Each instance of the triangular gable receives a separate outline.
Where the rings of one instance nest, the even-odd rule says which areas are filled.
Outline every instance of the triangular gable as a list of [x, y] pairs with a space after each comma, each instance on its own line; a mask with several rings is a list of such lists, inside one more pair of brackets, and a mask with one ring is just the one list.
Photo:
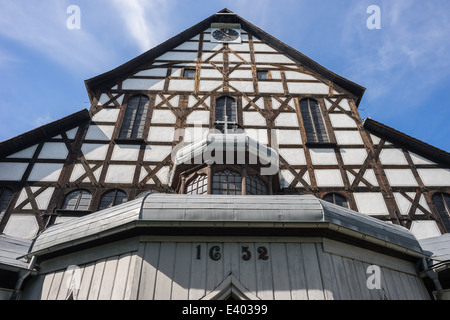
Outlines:
[[[105, 89], [109, 89], [118, 82], [126, 79], [147, 66], [153, 61], [159, 57], [181, 45], [199, 34], [210, 27], [212, 23], [222, 22], [225, 23], [239, 23], [243, 29], [271, 47], [283, 53], [291, 59], [299, 63], [306, 68], [354, 95], [356, 104], [358, 105], [366, 89], [332, 72], [306, 56], [275, 38], [239, 16], [227, 9], [223, 10], [213, 15], [194, 26], [150, 50], [122, 65], [117, 68], [98, 76], [85, 81], [90, 98], [93, 99], [95, 93]], [[242, 58], [240, 62], [245, 63], [245, 58]]]
[[242, 285], [242, 283], [235, 277], [230, 273], [218, 286], [201, 298], [201, 300], [225, 300], [231, 297], [237, 300], [260, 300], [260, 298], [255, 295]]

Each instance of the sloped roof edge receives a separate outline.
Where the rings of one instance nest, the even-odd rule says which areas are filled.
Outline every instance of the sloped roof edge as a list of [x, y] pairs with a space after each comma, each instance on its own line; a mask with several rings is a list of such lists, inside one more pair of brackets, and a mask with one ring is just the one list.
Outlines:
[[63, 118], [42, 126], [0, 143], [0, 158], [6, 157], [14, 153], [38, 143], [44, 139], [50, 138], [63, 132], [71, 129], [80, 124], [80, 122], [90, 119], [89, 113], [87, 109], [82, 110]]
[[124, 76], [129, 76], [138, 67], [147, 62], [155, 59], [164, 53], [176, 47], [185, 41], [190, 39], [198, 33], [208, 28], [212, 22], [221, 22], [226, 21], [240, 23], [243, 29], [251, 33], [275, 47], [303, 65], [308, 68], [353, 94], [357, 97], [356, 102], [358, 106], [366, 89], [359, 85], [334, 73], [300, 52], [277, 39], [231, 11], [225, 8], [197, 24], [133, 59], [114, 69], [85, 81], [86, 87], [91, 98], [94, 91], [113, 85], [119, 79]]
[[386, 125], [377, 121], [376, 121], [369, 118], [364, 121], [364, 128], [378, 136], [384, 139], [404, 147], [413, 152], [421, 156], [423, 156], [438, 163], [450, 166], [450, 153], [421, 141]]

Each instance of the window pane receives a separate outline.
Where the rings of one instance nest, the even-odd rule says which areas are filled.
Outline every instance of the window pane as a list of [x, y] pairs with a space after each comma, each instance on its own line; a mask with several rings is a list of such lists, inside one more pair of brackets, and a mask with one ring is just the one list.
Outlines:
[[13, 195], [13, 192], [10, 190], [6, 188], [0, 188], [0, 214], [1, 214], [5, 213], [8, 207]]
[[300, 100], [300, 109], [302, 116], [303, 122], [307, 137], [308, 142], [328, 142], [329, 140], [325, 125], [323, 119], [319, 106], [316, 100], [308, 98]]
[[215, 108], [215, 122], [216, 120], [215, 128], [220, 131], [224, 133], [224, 126], [225, 116], [228, 123], [227, 129], [232, 130], [236, 128], [237, 118], [237, 107], [236, 100], [227, 96], [217, 98]]
[[191, 78], [191, 79], [195, 78], [195, 71], [196, 73], [195, 69], [185, 69], [184, 72], [184, 77], [187, 78]]
[[323, 200], [341, 206], [345, 208], [349, 208], [347, 199], [343, 196], [339, 194], [335, 193], [329, 193], [323, 197]]
[[86, 190], [77, 190], [72, 192], [66, 196], [62, 207], [63, 210], [74, 210], [85, 211], [89, 210], [89, 208], [92, 196], [90, 192]]
[[267, 187], [258, 177], [254, 175], [249, 175], [247, 178], [247, 184], [246, 182], [247, 190], [247, 194], [250, 195], [266, 195], [267, 193]]
[[213, 189], [211, 193], [216, 194], [240, 195], [242, 187], [242, 179], [240, 175], [236, 173], [232, 172], [227, 169], [223, 172], [216, 173], [213, 177]]
[[128, 199], [127, 194], [120, 190], [116, 189], [107, 192], [102, 196], [98, 210], [102, 210], [108, 208], [121, 204], [127, 201]]
[[202, 175], [197, 177], [192, 181], [191, 181], [187, 187], [187, 191], [186, 194], [207, 194], [207, 183], [208, 179], [206, 175]]
[[261, 71], [257, 71], [257, 77], [259, 80], [263, 80], [268, 79], [268, 71], [262, 70]]
[[135, 96], [130, 99], [127, 105], [122, 126], [119, 138], [142, 138], [145, 124], [146, 117], [148, 110], [149, 99], [145, 96], [141, 95], [139, 96]]

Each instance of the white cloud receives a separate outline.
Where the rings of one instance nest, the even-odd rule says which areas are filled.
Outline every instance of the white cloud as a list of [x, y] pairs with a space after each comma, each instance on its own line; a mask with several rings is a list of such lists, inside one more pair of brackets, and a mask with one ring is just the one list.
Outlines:
[[170, 14], [171, 2], [170, 0], [154, 0], [150, 1], [134, 0], [113, 0], [111, 3], [124, 22], [127, 30], [129, 34], [134, 40], [139, 49], [143, 52], [148, 50], [167, 39], [168, 34], [167, 29], [170, 24], [171, 18]]

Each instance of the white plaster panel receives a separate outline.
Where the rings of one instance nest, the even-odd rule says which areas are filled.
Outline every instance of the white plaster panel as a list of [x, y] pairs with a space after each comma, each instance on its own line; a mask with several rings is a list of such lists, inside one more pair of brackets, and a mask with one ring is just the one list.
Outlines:
[[198, 50], [199, 46], [199, 42], [185, 42], [183, 43], [174, 49], [175, 50]]
[[274, 79], [280, 80], [281, 78], [281, 72], [277, 70], [272, 70], [270, 71], [271, 75], [271, 78]]
[[66, 134], [68, 138], [68, 139], [72, 140], [75, 139], [76, 135], [78, 131], [78, 128], [74, 128], [66, 132]]
[[[411, 207], [412, 203], [401, 194], [396, 192], [394, 195], [396, 202], [402, 215], [406, 215], [408, 214]], [[410, 195], [410, 196], [413, 200], [415, 196], [415, 193], [411, 194]]]
[[133, 182], [133, 179], [135, 170], [135, 166], [131, 165], [109, 165], [105, 180], [106, 183], [122, 183], [129, 184]]
[[35, 145], [30, 147], [13, 154], [7, 157], [8, 158], [12, 158], [27, 159], [31, 159], [33, 156], [35, 152], [38, 145]]
[[279, 114], [279, 115], [275, 120], [275, 126], [282, 127], [299, 127], [299, 125], [297, 115], [296, 113], [289, 113], [283, 112]]
[[294, 165], [306, 165], [306, 160], [304, 152], [304, 150], [300, 148], [282, 148], [284, 149], [279, 149], [280, 156], [288, 162], [289, 164]]
[[268, 138], [267, 129], [246, 129], [245, 131], [249, 137], [255, 140], [264, 145], [268, 145]]
[[[364, 179], [368, 181], [368, 182], [374, 186], [378, 186], [378, 182], [375, 174], [373, 169], [367, 169], [363, 176]], [[361, 181], [360, 186], [362, 183]]]
[[163, 90], [165, 80], [163, 79], [126, 79], [122, 84], [122, 89], [125, 90], [153, 90], [158, 91]]
[[209, 124], [210, 112], [211, 111], [201, 111], [195, 110], [197, 111], [193, 111], [187, 118], [186, 123], [189, 124]]
[[387, 165], [404, 165], [408, 164], [408, 163], [401, 149], [383, 149], [381, 152], [379, 157], [382, 164]]
[[435, 221], [413, 221], [410, 230], [413, 234], [418, 240], [423, 239], [440, 236], [442, 234], [441, 233], [437, 224]]
[[111, 160], [118, 161], [137, 161], [139, 153], [140, 147], [139, 145], [121, 145], [119, 144], [114, 146], [113, 152], [111, 158]]
[[203, 42], [203, 51], [218, 51], [223, 48], [221, 47], [225, 44], [221, 43]]
[[302, 140], [301, 135], [299, 130], [285, 130], [279, 129], [277, 130], [278, 144], [283, 145], [281, 144], [289, 145], [294, 144], [292, 145], [298, 144], [298, 145], [302, 144]]
[[316, 176], [317, 185], [320, 187], [343, 187], [344, 185], [340, 171], [341, 170], [333, 169], [324, 169], [322, 170], [314, 170], [315, 178]]
[[110, 140], [113, 134], [115, 126], [95, 125], [90, 125], [89, 128], [85, 138], [85, 140], [106, 140], [104, 141]]
[[63, 164], [53, 163], [36, 163], [33, 168], [28, 180], [31, 181], [52, 182], [56, 182], [58, 179], [60, 175], [62, 168], [63, 168]]
[[173, 52], [168, 52], [155, 59], [159, 61], [164, 60], [186, 61], [196, 61], [198, 53], [196, 52], [175, 52], [171, 51]]
[[195, 80], [181, 80], [171, 79], [169, 83], [169, 90], [172, 91], [190, 91], [188, 92], [194, 91], [195, 87]]
[[149, 69], [141, 71], [135, 74], [135, 76], [139, 76], [164, 77], [162, 78], [166, 77], [167, 73], [167, 68], [152, 68], [154, 69]]
[[382, 139], [374, 135], [370, 134], [370, 136], [374, 145], [378, 145], [380, 142], [381, 140]]
[[436, 164], [436, 163], [423, 157], [416, 154], [412, 152], [409, 152], [409, 153], [414, 164], [419, 165], [426, 165], [430, 164], [432, 165]]
[[362, 213], [372, 215], [388, 215], [388, 210], [385, 202], [383, 197], [381, 193], [353, 193], [359, 212]]
[[16, 208], [26, 200], [28, 199], [28, 196], [25, 188], [22, 188], [22, 189], [16, 202], [15, 206]]
[[253, 77], [252, 72], [251, 70], [244, 70], [236, 69], [230, 74], [230, 78], [250, 79], [254, 78]]
[[106, 103], [110, 100], [109, 96], [107, 94], [103, 93], [100, 97], [99, 102], [98, 104], [100, 105], [104, 105]]
[[304, 82], [300, 83], [292, 82], [288, 82], [287, 84], [289, 92], [292, 94], [324, 94], [328, 95], [329, 93], [329, 87], [326, 85], [322, 83], [310, 83]]
[[203, 139], [207, 136], [209, 132], [209, 128], [195, 127], [189, 127], [184, 130], [184, 142], [189, 143], [189, 142], [198, 141]]
[[254, 51], [257, 52], [276, 52], [278, 51], [274, 49], [266, 44], [262, 43], [256, 43], [252, 46], [254, 46]]
[[335, 133], [336, 139], [338, 144], [343, 145], [363, 145], [363, 141], [359, 132], [357, 131], [335, 131]]
[[115, 108], [104, 108], [94, 115], [92, 119], [93, 121], [104, 122], [111, 122], [115, 123], [117, 120], [120, 110], [121, 109]]
[[148, 138], [148, 141], [163, 142], [171, 142], [175, 139], [174, 138], [175, 129], [171, 127], [156, 127], [152, 126], [154, 127], [150, 127]]
[[334, 149], [320, 148], [310, 148], [310, 152], [312, 163], [315, 165], [337, 165], [337, 159], [335, 154]]
[[169, 166], [163, 166], [156, 174], [156, 175], [161, 182], [163, 184], [167, 184], [169, 179]]
[[176, 117], [172, 111], [170, 110], [153, 110], [151, 120], [152, 123], [167, 124], [175, 124], [176, 122]]
[[45, 143], [38, 157], [40, 159], [66, 159], [67, 155], [68, 155], [68, 151], [65, 144], [63, 143], [56, 143], [48, 142], [50, 143]]
[[12, 214], [9, 219], [3, 232], [7, 235], [24, 239], [33, 239], [36, 235], [39, 230], [38, 224], [34, 215], [30, 214]]
[[250, 47], [248, 43], [243, 42], [241, 43], [232, 43], [228, 44], [228, 46], [231, 50], [235, 51], [244, 52], [250, 52]]
[[441, 169], [438, 168], [434, 169], [417, 169], [419, 175], [423, 182], [426, 186], [450, 186], [450, 169]]
[[86, 173], [86, 172], [82, 164], [77, 164], [75, 165], [70, 178], [70, 182], [74, 182], [75, 181], [79, 178]]
[[288, 170], [281, 170], [280, 180], [280, 184], [281, 188], [288, 188], [294, 179], [295, 178], [293, 174]]
[[266, 120], [259, 112], [243, 112], [243, 118], [245, 127], [246, 126], [250, 125], [251, 126], [265, 126], [267, 125]]
[[243, 63], [241, 62], [249, 63], [251, 62], [251, 58], [250, 54], [243, 53], [239, 53], [238, 55], [233, 54], [229, 54], [228, 58], [230, 63]]
[[[200, 100], [197, 100], [197, 98], [191, 95], [189, 96], [188, 107], [190, 108], [195, 106], [195, 105], [201, 101], [204, 96], [199, 96], [198, 99]], [[199, 105], [199, 107], [203, 107], [203, 103], [204, 104], [209, 107], [211, 105], [211, 101], [210, 97], [209, 97], [205, 99], [202, 104]]]
[[260, 93], [284, 93], [284, 89], [282, 83], [280, 82], [271, 82], [259, 81], [258, 84], [258, 89]]
[[417, 186], [417, 182], [411, 170], [407, 169], [385, 169], [385, 173], [389, 182], [391, 186]]
[[216, 78], [221, 79], [223, 78], [223, 74], [217, 70], [215, 69], [201, 69], [200, 73], [200, 77], [203, 78]]
[[202, 80], [200, 81], [199, 90], [201, 91], [205, 91], [210, 92], [216, 89], [222, 85], [223, 85], [223, 82], [221, 81], [212, 81]]
[[146, 148], [144, 156], [144, 161], [157, 162], [163, 161], [172, 151], [172, 147], [170, 146], [149, 145]]
[[359, 149], [341, 148], [340, 151], [344, 164], [349, 165], [362, 165], [366, 159], [367, 157], [367, 153], [365, 149]]
[[308, 74], [303, 73], [294, 71], [285, 71], [285, 75], [287, 80], [317, 80], [316, 78]]
[[40, 210], [47, 210], [52, 196], [55, 189], [56, 188], [50, 187], [49, 187], [41, 193], [35, 198], [36, 200], [37, 205]]
[[331, 123], [334, 128], [353, 128], [358, 127], [356, 123], [352, 118], [345, 114], [336, 114], [330, 113], [329, 115]]
[[339, 106], [343, 108], [343, 109], [347, 111], [351, 111], [351, 108], [347, 99], [343, 99], [339, 104]]
[[254, 92], [253, 82], [251, 81], [231, 81], [229, 82], [230, 86], [231, 86], [235, 88], [241, 92]]
[[0, 180], [9, 181], [20, 181], [26, 169], [27, 169], [28, 163], [15, 163], [1, 162], [0, 165]]
[[286, 56], [282, 54], [255, 54], [255, 62], [258, 63], [294, 63], [296, 62], [290, 59]]
[[106, 156], [109, 146], [108, 144], [92, 144], [84, 143], [81, 148], [86, 160], [104, 160]]

